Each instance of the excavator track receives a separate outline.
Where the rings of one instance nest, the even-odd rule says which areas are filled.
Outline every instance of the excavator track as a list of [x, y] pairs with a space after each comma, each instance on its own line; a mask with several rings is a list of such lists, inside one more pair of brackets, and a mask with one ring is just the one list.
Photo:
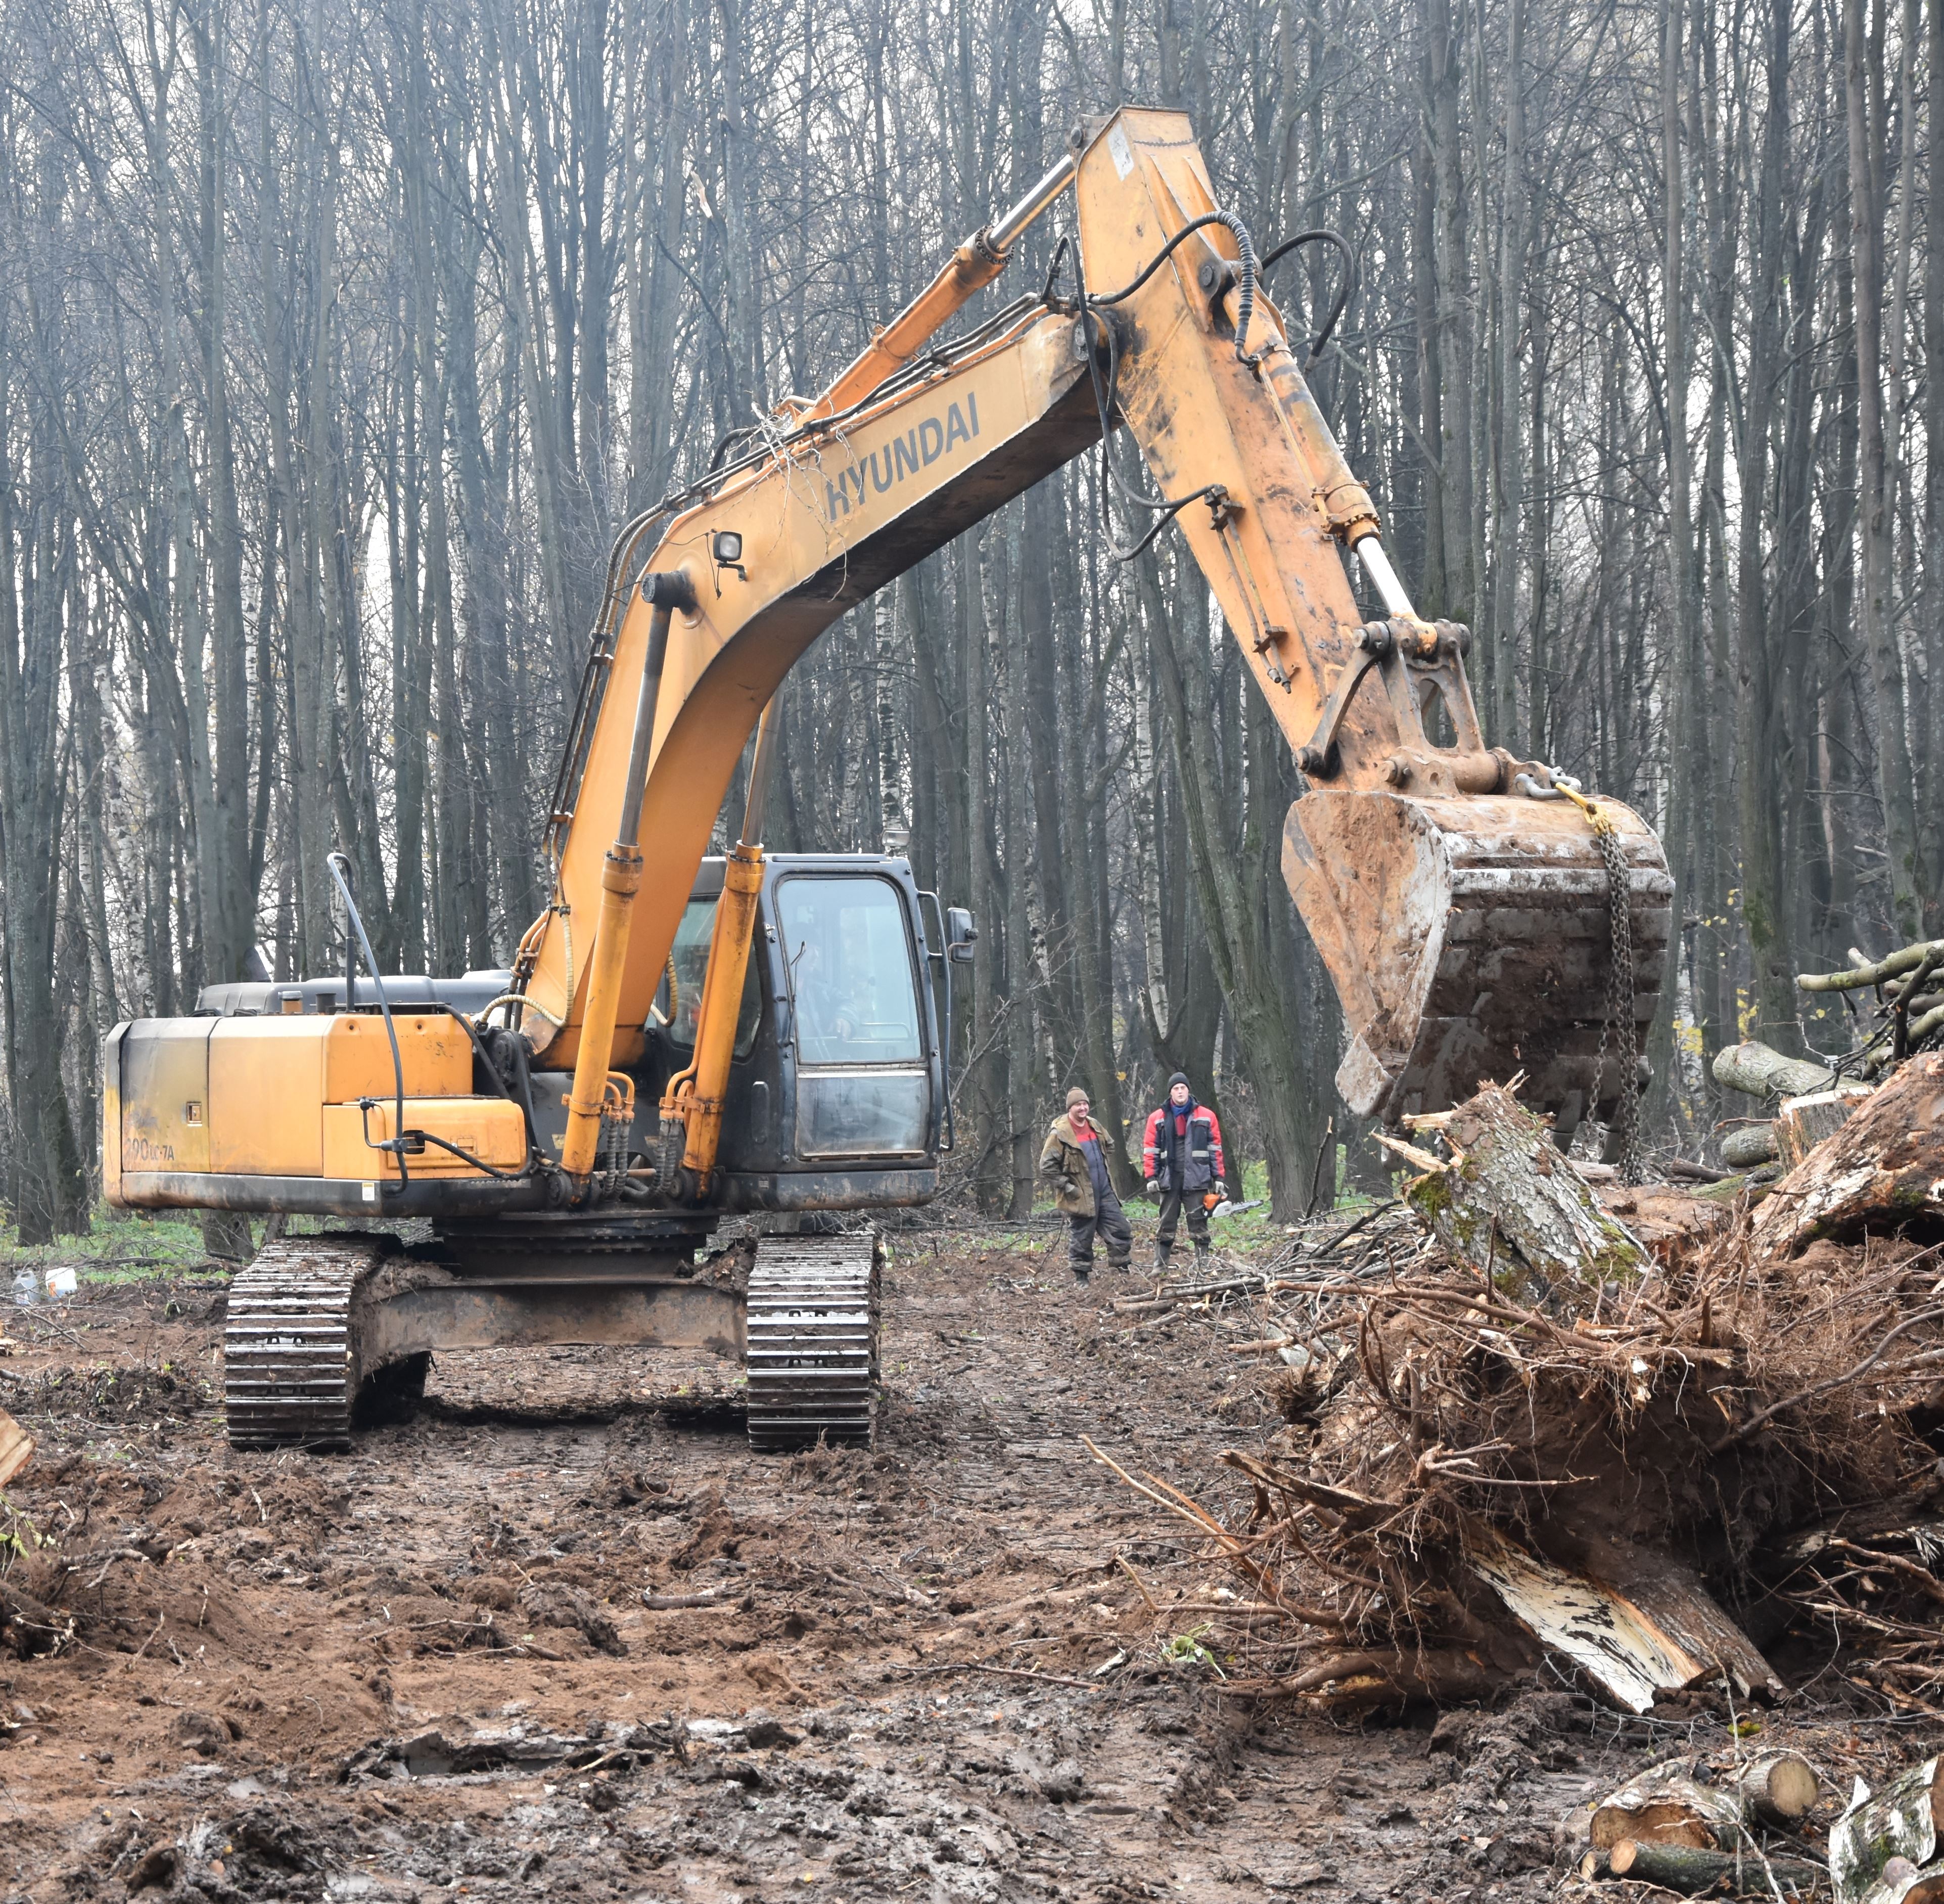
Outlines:
[[770, 1238], [762, 1241], [749, 1279], [747, 1319], [748, 1434], [752, 1450], [780, 1453], [818, 1443], [870, 1446], [874, 1431], [873, 1390], [878, 1373], [879, 1257], [875, 1236]]
[[398, 1246], [389, 1237], [328, 1237], [287, 1239], [268, 1244], [235, 1278], [230, 1288], [224, 1340], [224, 1397], [227, 1433], [232, 1446], [247, 1449], [345, 1449], [349, 1446], [360, 1373], [352, 1333], [352, 1306], [358, 1288]]

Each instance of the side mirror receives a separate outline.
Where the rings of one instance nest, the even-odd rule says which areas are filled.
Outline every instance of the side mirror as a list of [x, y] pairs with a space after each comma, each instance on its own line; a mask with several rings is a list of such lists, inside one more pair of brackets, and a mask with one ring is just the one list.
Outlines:
[[974, 950], [979, 934], [970, 910], [964, 907], [952, 907], [947, 910], [946, 925], [948, 959], [953, 963], [971, 963], [974, 957]]

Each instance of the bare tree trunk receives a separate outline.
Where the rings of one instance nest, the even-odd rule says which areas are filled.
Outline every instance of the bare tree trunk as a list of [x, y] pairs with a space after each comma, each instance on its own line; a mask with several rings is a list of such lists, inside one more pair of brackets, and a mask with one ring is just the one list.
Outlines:
[[1479, 610], [1479, 576], [1475, 559], [1474, 442], [1474, 310], [1470, 286], [1469, 246], [1460, 118], [1460, 57], [1451, 21], [1450, 0], [1424, 0], [1431, 109], [1428, 119], [1435, 177], [1438, 322], [1438, 384], [1444, 396], [1440, 442], [1441, 512], [1445, 531], [1444, 572], [1450, 613], [1462, 620], [1475, 621]]
[[[1691, 462], [1688, 429], [1687, 291], [1684, 253], [1684, 191], [1681, 149], [1681, 83], [1683, 71], [1683, 0], [1663, 0], [1660, 72], [1663, 252], [1663, 277], [1666, 359], [1663, 411], [1668, 475], [1669, 634], [1672, 664], [1669, 796], [1665, 834], [1675, 885], [1672, 912], [1678, 920], [1687, 916], [1694, 885], [1693, 827], [1696, 758], [1692, 741], [1696, 682]], [[1647, 1053], [1655, 1083], [1650, 1116], [1656, 1123], [1669, 1114], [1675, 1054], [1674, 1021], [1678, 1001], [1678, 985], [1665, 981]]]
[[1527, 0], [1508, 0], [1504, 87], [1504, 159], [1496, 311], [1497, 372], [1495, 385], [1492, 640], [1492, 690], [1496, 712], [1494, 739], [1501, 745], [1518, 748], [1518, 526], [1524, 482], [1520, 346], [1526, 239], [1524, 82], [1524, 39]]
[[1871, 109], [1881, 88], [1880, 36], [1872, 60], [1864, 17], [1865, 0], [1844, 0], [1843, 11], [1850, 165], [1850, 234], [1855, 273], [1856, 331], [1859, 377], [1862, 618], [1875, 701], [1878, 781], [1884, 810], [1896, 929], [1907, 941], [1921, 932], [1924, 898], [1917, 852], [1915, 787], [1906, 736], [1902, 672], [1892, 618], [1892, 498], [1883, 403], [1883, 227], [1876, 179], [1882, 114]]
[[1750, 358], [1738, 449], [1742, 508], [1739, 540], [1736, 627], [1739, 785], [1743, 858], [1743, 913], [1755, 962], [1755, 1037], [1792, 1055], [1801, 1049], [1783, 861], [1776, 769], [1780, 719], [1777, 680], [1779, 647], [1768, 627], [1768, 584], [1761, 499], [1768, 493], [1770, 427], [1781, 351], [1778, 304], [1783, 251], [1783, 195], [1791, 56], [1789, 0], [1769, 0], [1765, 110], [1755, 187], [1750, 273]]

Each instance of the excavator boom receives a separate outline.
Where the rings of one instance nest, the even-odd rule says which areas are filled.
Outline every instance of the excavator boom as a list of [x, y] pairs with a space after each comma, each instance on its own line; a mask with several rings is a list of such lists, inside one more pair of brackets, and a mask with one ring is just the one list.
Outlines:
[[[1566, 796], [1547, 767], [1486, 746], [1463, 670], [1467, 631], [1417, 618], [1382, 547], [1377, 509], [1343, 459], [1259, 278], [1248, 235], [1220, 208], [1188, 121], [1177, 113], [1126, 109], [1076, 134], [1075, 149], [1005, 218], [975, 237], [818, 399], [780, 416], [762, 445], [673, 511], [634, 525], [617, 548], [614, 576], [624, 579], [655, 538], [611, 639], [603, 624], [548, 839], [556, 879], [552, 903], [524, 938], [515, 973], [524, 1031], [550, 1064], [577, 1067], [565, 1166], [592, 1156], [607, 1074], [631, 1058], [711, 829], [750, 731], [793, 662], [830, 621], [1119, 425], [1133, 436], [1312, 787], [1285, 825], [1284, 875], [1336, 987], [1350, 1037], [1339, 1083], [1354, 1108], [1391, 1117], [1452, 1102], [1486, 1077], [1524, 1074], [1524, 1095], [1570, 1126], [1629, 1099], [1620, 1057], [1655, 1012], [1672, 892], [1659, 842], [1635, 815], [1603, 799], [1604, 849], [1585, 803]], [[1081, 298], [1023, 300], [950, 349], [926, 349], [937, 327], [1001, 270], [1013, 240], [1071, 182], [1076, 196]], [[656, 862], [629, 919], [608, 871], [632, 755], [646, 764], [639, 821]], [[1616, 967], [1613, 867], [1623, 870], [1631, 955]], [[1380, 612], [1367, 616], [1352, 591], [1346, 553], [1373, 584]], [[660, 621], [657, 692], [640, 692]], [[707, 1145], [687, 1153], [706, 1180]]]

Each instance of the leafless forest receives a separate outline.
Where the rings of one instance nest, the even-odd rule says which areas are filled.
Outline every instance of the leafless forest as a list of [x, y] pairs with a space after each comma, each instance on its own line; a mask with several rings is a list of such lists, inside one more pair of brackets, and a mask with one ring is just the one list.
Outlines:
[[[1936, 931], [1944, 867], [1944, 652], [1935, 633], [1944, 538], [1944, 242], [1927, 97], [1944, 57], [1944, 5], [1901, 0], [0, 0], [0, 930], [5, 932], [8, 1194], [26, 1240], [86, 1225], [96, 1149], [97, 1042], [118, 1016], [181, 1011], [261, 944], [281, 976], [337, 960], [323, 856], [348, 848], [382, 960], [403, 971], [498, 966], [543, 901], [535, 846], [613, 532], [787, 393], [814, 391], [963, 238], [1043, 171], [1080, 116], [1124, 99], [1184, 106], [1257, 244], [1328, 224], [1358, 250], [1363, 279], [1318, 380], [1423, 611], [1466, 620], [1490, 737], [1636, 804], [1665, 833], [1684, 925], [1677, 1014], [1656, 1029], [1656, 1135], [1697, 1155], [1717, 1116], [1703, 1060], [1744, 1032], [1797, 1044], [1794, 972]], [[906, 833], [923, 882], [977, 909], [983, 936], [959, 1060], [970, 1194], [1021, 1209], [1055, 1089], [1081, 1078], [1112, 1126], [1177, 1066], [1219, 1097], [1287, 1210], [1330, 1182], [1335, 1008], [1278, 871], [1282, 818], [1300, 781], [1177, 542], [1124, 568], [1103, 547], [1098, 463], [1083, 458], [835, 627], [787, 684], [772, 846], [878, 848]], [[1312, 248], [1271, 285], [1295, 330], [1327, 307], [1337, 266]], [[1065, 219], [1036, 226], [994, 300], [1039, 288]]]

